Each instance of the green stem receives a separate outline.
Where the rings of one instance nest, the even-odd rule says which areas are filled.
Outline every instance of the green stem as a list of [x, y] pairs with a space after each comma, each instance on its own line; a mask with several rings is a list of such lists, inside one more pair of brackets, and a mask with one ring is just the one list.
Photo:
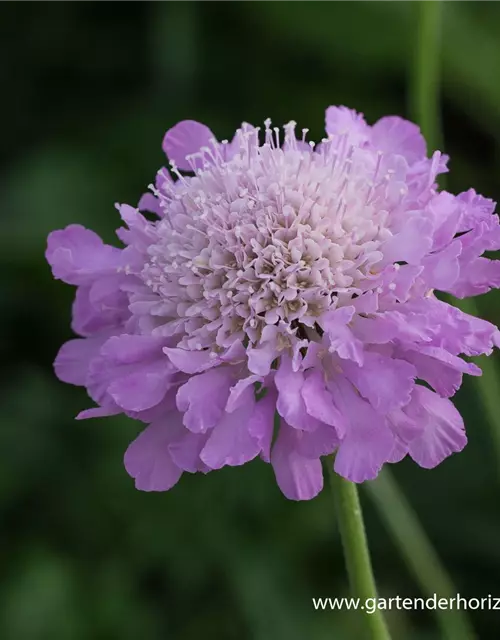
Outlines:
[[[329, 459], [327, 466], [336, 504], [338, 521], [346, 565], [352, 596], [360, 599], [361, 603], [377, 597], [375, 582], [371, 564], [359, 497], [356, 485], [344, 479], [334, 472], [331, 459]], [[377, 610], [372, 614], [362, 615], [366, 625], [367, 638], [374, 640], [390, 640], [390, 636], [381, 612]]]
[[412, 113], [413, 118], [419, 125], [430, 148], [435, 149], [440, 147], [441, 139], [441, 124], [439, 104], [440, 47], [441, 0], [420, 0], [415, 7], [418, 13], [417, 18], [417, 37], [413, 75], [413, 82], [410, 88]]
[[[387, 468], [383, 469], [374, 482], [365, 483], [366, 488], [377, 507], [390, 535], [399, 549], [422, 591], [428, 598], [437, 593], [437, 598], [456, 598], [457, 591], [413, 510]], [[451, 640], [474, 640], [475, 636], [466, 614], [462, 610], [444, 611], [435, 609], [442, 632], [442, 637]]]

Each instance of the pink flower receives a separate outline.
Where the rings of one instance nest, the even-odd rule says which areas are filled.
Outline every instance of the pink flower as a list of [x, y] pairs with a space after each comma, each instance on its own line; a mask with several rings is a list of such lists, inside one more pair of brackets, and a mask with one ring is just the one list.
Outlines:
[[[434, 289], [462, 297], [483, 293], [500, 285], [499, 263], [482, 257], [483, 251], [500, 249], [500, 228], [493, 203], [471, 190], [458, 196], [437, 190], [436, 175], [446, 171], [446, 158], [437, 152], [427, 159], [425, 143], [416, 125], [396, 117], [383, 118], [370, 128], [361, 115], [343, 107], [330, 107], [326, 113], [326, 137], [317, 145], [296, 134], [294, 121], [281, 131], [266, 120], [262, 144], [259, 129], [244, 123], [231, 142], [218, 142], [206, 126], [187, 120], [168, 130], [162, 145], [170, 160], [171, 172], [161, 168], [149, 193], [142, 197], [138, 207], [118, 206], [124, 225], [117, 233], [125, 248], [108, 247], [93, 233], [76, 224], [50, 234], [46, 256], [56, 277], [77, 286], [72, 327], [80, 337], [63, 345], [54, 365], [60, 380], [85, 386], [98, 407], [80, 413], [80, 418], [123, 413], [149, 424], [125, 453], [125, 465], [140, 490], [168, 490], [182, 474], [244, 464], [257, 456], [272, 464], [280, 488], [289, 499], [311, 499], [323, 488], [321, 457], [336, 452], [335, 471], [356, 483], [375, 478], [384, 463], [398, 461], [408, 454], [422, 467], [432, 468], [467, 444], [462, 419], [449, 399], [460, 386], [463, 372], [479, 376], [480, 370], [459, 356], [490, 354], [499, 337], [496, 327], [437, 299]], [[150, 223], [139, 210], [154, 212], [158, 218]]]

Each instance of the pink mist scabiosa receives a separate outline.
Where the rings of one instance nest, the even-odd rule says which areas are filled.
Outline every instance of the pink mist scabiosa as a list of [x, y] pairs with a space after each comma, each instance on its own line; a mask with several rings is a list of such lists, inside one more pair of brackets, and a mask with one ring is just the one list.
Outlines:
[[[457, 196], [437, 189], [436, 176], [445, 171], [447, 158], [437, 151], [428, 159], [425, 142], [416, 125], [396, 117], [385, 117], [370, 127], [361, 115], [344, 107], [330, 107], [326, 113], [326, 137], [317, 145], [306, 140], [307, 129], [297, 136], [295, 121], [276, 129], [266, 120], [264, 131], [244, 123], [231, 141], [218, 142], [206, 125], [184, 120], [168, 131], [162, 143], [172, 170], [160, 169], [155, 184], [136, 207], [117, 206], [126, 227], [116, 231], [125, 248], [106, 246], [96, 234], [76, 224], [50, 234], [46, 256], [55, 277], [77, 287], [72, 328], [80, 337], [63, 345], [55, 361], [56, 374], [65, 382], [85, 386], [98, 407], [80, 413], [81, 418], [123, 413], [149, 424], [125, 453], [125, 466], [140, 490], [168, 490], [182, 474], [244, 464], [257, 456], [272, 464], [280, 489], [290, 499], [311, 499], [323, 488], [321, 457], [335, 452], [335, 472], [356, 483], [375, 478], [384, 463], [400, 461], [406, 454], [428, 469], [467, 444], [462, 419], [449, 399], [460, 386], [463, 372], [479, 376], [479, 368], [459, 357], [491, 353], [499, 335], [494, 325], [466, 314], [435, 297], [435, 289], [461, 297], [480, 294], [500, 285], [499, 264], [480, 255], [500, 248], [500, 229], [493, 202], [470, 190]], [[139, 211], [156, 214], [152, 222]]]

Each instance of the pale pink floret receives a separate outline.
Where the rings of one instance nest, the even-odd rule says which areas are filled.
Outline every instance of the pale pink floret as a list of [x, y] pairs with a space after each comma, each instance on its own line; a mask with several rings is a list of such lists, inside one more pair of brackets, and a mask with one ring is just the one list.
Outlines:
[[[76, 224], [50, 234], [46, 255], [55, 277], [78, 287], [73, 310], [73, 330], [82, 337], [64, 344], [55, 362], [56, 374], [65, 382], [85, 386], [98, 407], [80, 413], [81, 418], [124, 413], [149, 425], [126, 451], [125, 465], [140, 490], [169, 490], [182, 474], [240, 465], [258, 457], [272, 464], [280, 488], [289, 499], [311, 499], [323, 486], [321, 457], [336, 452], [335, 471], [356, 483], [375, 478], [384, 463], [400, 461], [408, 453], [421, 467], [432, 468], [467, 444], [462, 419], [448, 398], [459, 388], [463, 374], [480, 375], [480, 370], [460, 356], [489, 354], [498, 342], [497, 327], [467, 315], [433, 295], [436, 289], [461, 297], [480, 294], [500, 285], [499, 263], [482, 257], [483, 252], [500, 249], [500, 228], [493, 203], [471, 190], [458, 196], [437, 190], [436, 176], [446, 170], [446, 157], [437, 152], [427, 159], [425, 142], [416, 125], [396, 117], [385, 117], [370, 127], [361, 115], [344, 107], [330, 107], [326, 113], [326, 137], [315, 145], [290, 122], [281, 131], [266, 120], [264, 131], [244, 123], [231, 141], [218, 142], [206, 125], [184, 120], [167, 132], [162, 143], [172, 170], [160, 169], [150, 192], [141, 198], [138, 210], [125, 204], [117, 207], [126, 226], [117, 230], [124, 249], [107, 246], [93, 233]], [[154, 223], [141, 216], [140, 209], [158, 214]]]

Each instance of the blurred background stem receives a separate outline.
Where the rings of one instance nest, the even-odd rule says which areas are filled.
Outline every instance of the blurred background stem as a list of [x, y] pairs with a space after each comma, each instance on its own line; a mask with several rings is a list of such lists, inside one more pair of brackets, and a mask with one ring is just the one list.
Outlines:
[[[425, 596], [450, 599], [457, 595], [457, 590], [447, 573], [416, 515], [387, 468], [381, 471], [376, 481], [366, 483], [366, 487], [396, 545]], [[475, 636], [466, 614], [462, 610], [452, 611], [443, 611], [436, 608], [436, 614], [442, 633], [442, 637], [448, 640], [474, 640]]]
[[[377, 597], [376, 587], [370, 557], [357, 486], [353, 483], [344, 479], [333, 471], [332, 458], [329, 458], [326, 466], [328, 470], [332, 490], [336, 504], [336, 511], [352, 597], [360, 599], [361, 603]], [[377, 609], [371, 614], [361, 614], [365, 626], [367, 639], [376, 640], [391, 640], [381, 611]]]
[[442, 142], [439, 91], [440, 63], [441, 0], [421, 0], [415, 4], [417, 29], [414, 56], [414, 62], [411, 77], [410, 94], [412, 117], [419, 125], [428, 145], [428, 149], [440, 148]]

